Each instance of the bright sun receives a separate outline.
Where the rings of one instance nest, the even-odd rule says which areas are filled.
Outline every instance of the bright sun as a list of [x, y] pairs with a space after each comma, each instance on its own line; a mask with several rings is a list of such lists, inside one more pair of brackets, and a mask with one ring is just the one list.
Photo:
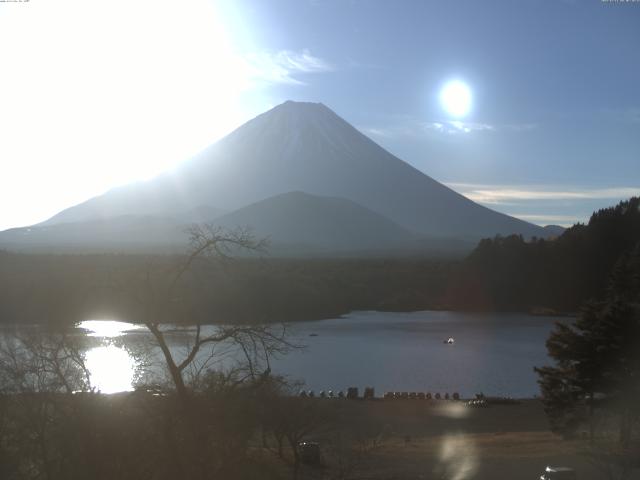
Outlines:
[[152, 177], [194, 154], [246, 119], [242, 98], [251, 86], [252, 74], [235, 43], [252, 40], [230, 29], [233, 8], [208, 0], [150, 0], [94, 2], [83, 0], [57, 0], [53, 2], [32, 2], [28, 5], [4, 4], [0, 1], [0, 63], [2, 70], [0, 77], [0, 161], [11, 173], [0, 181], [0, 201], [13, 199], [14, 208], [2, 210], [0, 229], [42, 221], [60, 210], [120, 184]]
[[440, 93], [440, 101], [442, 106], [447, 113], [454, 117], [463, 117], [468, 114], [471, 108], [472, 98], [471, 89], [463, 82], [456, 79], [445, 84]]

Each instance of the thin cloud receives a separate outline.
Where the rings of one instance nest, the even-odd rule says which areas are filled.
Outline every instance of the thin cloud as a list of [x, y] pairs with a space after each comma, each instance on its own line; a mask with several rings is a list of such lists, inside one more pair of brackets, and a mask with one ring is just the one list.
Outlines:
[[624, 186], [620, 187], [600, 188], [532, 185], [498, 185], [463, 183], [446, 183], [447, 186], [474, 201], [507, 214], [539, 225], [556, 224], [566, 227], [573, 225], [579, 222], [587, 222], [593, 210], [640, 194], [640, 187], [632, 187]]
[[427, 130], [432, 130], [452, 135], [453, 134], [467, 133], [489, 131], [496, 131], [496, 126], [484, 123], [467, 122], [457, 121], [448, 121], [446, 122], [428, 122], [423, 124], [423, 128]]
[[531, 186], [483, 185], [463, 183], [447, 183], [448, 186], [474, 201], [481, 203], [499, 205], [507, 205], [516, 202], [539, 200], [577, 200], [618, 199], [626, 198], [636, 195], [640, 195], [640, 187], [587, 188], [572, 188], [562, 189], [555, 187]]
[[361, 127], [358, 129], [366, 134], [370, 135], [374, 137], [391, 139], [393, 138], [406, 137], [417, 136], [417, 132], [414, 130], [408, 127], [397, 125], [399, 126], [377, 127]]
[[584, 220], [581, 217], [573, 215], [555, 215], [533, 214], [510, 213], [511, 216], [533, 223], [543, 225], [555, 224], [566, 227], [571, 226]]
[[478, 122], [450, 121], [419, 121], [412, 117], [405, 118], [385, 126], [373, 126], [363, 127], [362, 131], [376, 137], [387, 138], [396, 138], [411, 137], [418, 138], [430, 133], [440, 134], [449, 136], [479, 133], [506, 132], [527, 132], [537, 128], [537, 124], [532, 123], [514, 124], [494, 124]]
[[247, 54], [245, 59], [254, 78], [271, 83], [275, 83], [293, 85], [305, 85], [307, 83], [295, 77], [300, 74], [308, 74], [330, 72], [335, 70], [334, 66], [325, 60], [311, 54], [309, 50], [305, 49], [300, 52], [288, 50], [282, 50], [274, 53], [264, 52]]

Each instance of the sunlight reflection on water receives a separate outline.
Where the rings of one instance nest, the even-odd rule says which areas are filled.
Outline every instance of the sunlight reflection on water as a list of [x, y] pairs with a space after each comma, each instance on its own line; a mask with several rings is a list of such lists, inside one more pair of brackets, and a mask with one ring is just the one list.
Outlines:
[[87, 350], [85, 358], [86, 366], [90, 376], [91, 386], [102, 393], [109, 394], [133, 390], [137, 367], [136, 361], [125, 348], [115, 344], [114, 339], [122, 336], [129, 332], [144, 329], [144, 327], [125, 322], [105, 320], [88, 320], [80, 323], [77, 327], [87, 331], [87, 336], [102, 339], [101, 345]]
[[113, 338], [124, 335], [126, 333], [133, 330], [140, 330], [146, 328], [141, 326], [130, 323], [110, 320], [88, 320], [79, 323], [78, 328], [88, 331], [87, 335], [93, 337]]
[[91, 385], [98, 391], [107, 394], [129, 391], [133, 390], [133, 383], [136, 371], [136, 364], [133, 358], [129, 354], [126, 349], [110, 344], [109, 345], [96, 347], [87, 351], [85, 359], [87, 369], [90, 373]]

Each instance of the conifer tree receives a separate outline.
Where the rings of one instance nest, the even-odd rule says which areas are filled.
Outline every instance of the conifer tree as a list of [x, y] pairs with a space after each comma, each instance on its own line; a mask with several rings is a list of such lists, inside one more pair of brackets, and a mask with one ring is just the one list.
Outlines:
[[545, 409], [554, 431], [565, 435], [574, 433], [581, 423], [588, 422], [591, 440], [594, 435], [594, 413], [599, 408], [619, 417], [619, 438], [622, 445], [628, 445], [634, 424], [640, 417], [640, 243], [631, 252], [624, 254], [616, 264], [611, 275], [605, 301], [587, 303], [574, 323], [569, 325], [558, 323], [547, 341], [548, 354], [555, 360], [556, 366], [537, 368]]

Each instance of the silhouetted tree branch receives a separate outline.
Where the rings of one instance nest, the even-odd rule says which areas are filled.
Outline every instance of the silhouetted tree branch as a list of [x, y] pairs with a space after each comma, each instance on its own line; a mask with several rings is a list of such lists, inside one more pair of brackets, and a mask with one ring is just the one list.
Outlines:
[[[192, 272], [196, 262], [203, 260], [212, 261], [231, 261], [234, 255], [244, 252], [263, 253], [267, 245], [266, 239], [255, 239], [249, 230], [245, 228], [230, 230], [208, 224], [192, 226], [188, 231], [190, 238], [190, 249], [178, 262], [164, 287], [147, 269], [144, 280], [146, 296], [144, 303], [151, 310], [146, 312], [143, 321], [154, 337], [163, 355], [170, 376], [179, 397], [184, 401], [188, 395], [186, 373], [189, 368], [193, 367], [195, 362], [202, 361], [196, 372], [201, 372], [217, 358], [218, 352], [215, 347], [221, 345], [229, 345], [242, 359], [246, 375], [241, 378], [254, 378], [264, 370], [270, 371], [269, 359], [274, 355], [285, 353], [295, 346], [286, 339], [286, 328], [282, 326], [264, 325], [256, 323], [237, 325], [220, 325], [203, 327], [200, 316], [194, 314], [192, 305], [179, 292], [186, 294], [193, 285], [186, 281], [187, 275]], [[184, 315], [188, 318], [176, 318], [173, 322], [195, 324], [193, 338], [183, 359], [178, 360], [171, 348], [167, 337], [168, 331], [165, 324], [170, 317], [167, 315]]]

